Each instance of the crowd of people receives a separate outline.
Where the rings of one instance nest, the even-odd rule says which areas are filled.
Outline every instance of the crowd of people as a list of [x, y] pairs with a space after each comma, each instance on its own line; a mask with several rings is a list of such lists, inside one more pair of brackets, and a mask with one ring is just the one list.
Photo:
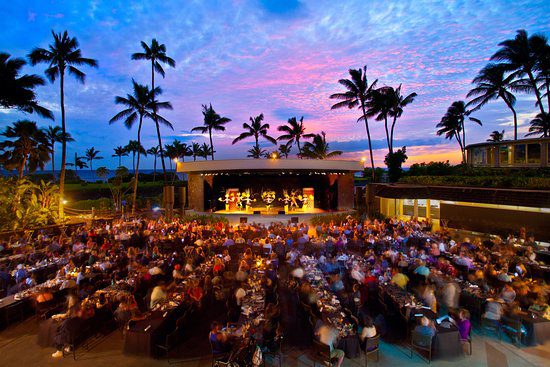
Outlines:
[[[496, 324], [528, 314], [550, 319], [548, 276], [548, 268], [537, 261], [537, 242], [523, 230], [505, 239], [496, 236], [471, 239], [444, 230], [432, 231], [429, 223], [414, 219], [358, 220], [350, 216], [343, 223], [329, 223], [313, 226], [303, 223], [243, 224], [232, 226], [221, 220], [209, 222], [151, 219], [98, 222], [78, 227], [67, 233], [53, 235], [42, 231], [30, 238], [14, 238], [0, 243], [0, 297], [30, 298], [35, 307], [49, 311], [44, 316], [58, 322], [53, 343], [57, 349], [52, 357], [61, 357], [73, 347], [74, 334], [83, 331], [82, 322], [99, 317], [123, 326], [149, 316], [152, 310], [177, 308], [183, 304], [197, 312], [204, 312], [210, 308], [223, 309], [223, 317], [213, 321], [208, 338], [214, 354], [224, 354], [242, 346], [243, 335], [252, 336], [261, 350], [268, 351], [286, 330], [294, 330], [304, 320], [297, 315], [302, 306], [307, 308], [307, 323], [311, 319], [311, 337], [328, 346], [336, 366], [342, 363], [345, 353], [339, 347], [339, 340], [348, 335], [356, 335], [364, 349], [368, 339], [391, 332], [392, 323], [388, 318], [388, 303], [394, 298], [398, 310], [418, 305], [431, 312], [414, 319], [413, 331], [432, 338], [436, 335], [436, 324], [446, 319], [458, 328], [461, 339], [468, 340], [471, 329], [470, 318], [475, 316]], [[282, 323], [280, 297], [289, 303], [289, 321]], [[261, 309], [252, 307], [245, 299], [251, 295], [262, 300]], [[468, 295], [478, 300], [484, 309], [480, 310], [464, 300]], [[337, 321], [333, 313], [341, 308], [343, 317]], [[249, 333], [234, 332], [244, 326], [244, 319]], [[318, 273], [312, 279], [312, 268]]]

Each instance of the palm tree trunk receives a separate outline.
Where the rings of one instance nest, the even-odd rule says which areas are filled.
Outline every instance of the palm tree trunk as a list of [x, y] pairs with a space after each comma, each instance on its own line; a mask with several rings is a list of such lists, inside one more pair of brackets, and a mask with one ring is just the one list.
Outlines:
[[18, 175], [19, 179], [22, 179], [24, 175], [24, 172], [27, 160], [27, 156], [26, 153], [22, 161], [21, 162], [20, 166], [18, 168]]
[[550, 111], [550, 81], [548, 77], [545, 78], [546, 84], [546, 88], [547, 94], [546, 92], [548, 104], [549, 113]]
[[154, 155], [154, 169], [153, 180], [155, 183], [156, 179], [156, 171], [157, 159], [157, 155]]
[[455, 132], [455, 136], [459, 144], [461, 152], [462, 157], [462, 161], [465, 165], [466, 161], [465, 151], [464, 149], [460, 134], [459, 132]]
[[384, 116], [385, 123], [384, 124], [386, 136], [388, 149], [389, 153], [393, 152], [391, 150], [390, 137], [388, 129], [388, 123], [387, 116]]
[[542, 98], [538, 89], [535, 79], [531, 70], [529, 70], [527, 74], [528, 74], [529, 78], [535, 93], [539, 106], [541, 113], [543, 113], [544, 115], [545, 112], [543, 107]]
[[[166, 185], [167, 181], [167, 177], [165, 164], [164, 159], [164, 153], [161, 138], [160, 129], [156, 115], [156, 106], [154, 106], [153, 111], [153, 118], [155, 123], [157, 134], [160, 152], [160, 157], [162, 165], [165, 185]], [[154, 89], [155, 91], [154, 66], [155, 60], [153, 57], [151, 67], [152, 93], [152, 98], [154, 102], [155, 99], [155, 94]]]
[[121, 164], [121, 155], [119, 155], [119, 165], [118, 165], [120, 168]]
[[517, 115], [515, 110], [509, 101], [507, 101], [507, 99], [501, 96], [505, 103], [512, 112], [513, 113], [514, 127], [514, 140], [517, 140]]
[[259, 151], [260, 147], [259, 146], [258, 136], [256, 134], [255, 136], [255, 142], [257, 150]]
[[51, 153], [52, 167], [52, 178], [55, 183], [56, 178], [55, 177], [55, 172], [54, 155], [54, 144], [56, 143], [52, 141], [52, 149]]
[[365, 108], [363, 102], [361, 102], [362, 106], [363, 115], [365, 123], [367, 134], [369, 146], [370, 156], [372, 171], [372, 177], [374, 183], [375, 181], [375, 170], [373, 156], [370, 132]]
[[134, 174], [136, 170], [135, 161], [135, 152], [131, 153], [133, 154], [133, 168]]
[[212, 131], [213, 130], [209, 129], [209, 133], [210, 145], [212, 150], [211, 153], [212, 160], [214, 160], [214, 150], [212, 136]]
[[302, 154], [299, 138], [295, 138], [298, 150], [298, 156], [301, 160], [302, 158]]
[[394, 116], [394, 117], [391, 128], [390, 141], [390, 150], [393, 154], [393, 144], [394, 128], [397, 120], [397, 116]]
[[[140, 165], [140, 153], [138, 150], [137, 163], [134, 174], [134, 179], [132, 203], [132, 215], [135, 214], [136, 208], [137, 193], [138, 185], [139, 163]], [[138, 133], [137, 137], [138, 147], [141, 147], [141, 142], [140, 144], [141, 139], [140, 137], [142, 125], [143, 117], [143, 115], [140, 115], [140, 119], [138, 129]]]
[[62, 131], [62, 147], [61, 168], [59, 180], [59, 218], [64, 220], [64, 190], [65, 186], [66, 154], [66, 122], [65, 117], [64, 94], [64, 68], [61, 68], [60, 73], [60, 96]]

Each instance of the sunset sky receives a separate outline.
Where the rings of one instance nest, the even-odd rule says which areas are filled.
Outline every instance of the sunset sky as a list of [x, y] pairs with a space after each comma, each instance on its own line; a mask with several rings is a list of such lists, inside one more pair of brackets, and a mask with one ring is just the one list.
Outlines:
[[[69, 157], [93, 146], [106, 158], [93, 166], [116, 167], [117, 159], [111, 157], [114, 148], [136, 138], [137, 128], [129, 131], [120, 123], [109, 125], [108, 120], [121, 109], [113, 103], [115, 96], [130, 93], [132, 78], [141, 83], [150, 83], [150, 65], [143, 61], [131, 61], [130, 54], [141, 51], [140, 42], [156, 38], [167, 46], [167, 54], [177, 61], [176, 68], [165, 67], [166, 79], [156, 78], [164, 93], [161, 99], [170, 101], [175, 109], [162, 115], [174, 124], [174, 131], [162, 128], [164, 143], [170, 143], [175, 138], [188, 142], [205, 142], [207, 137], [190, 133], [192, 127], [202, 124], [201, 104], [211, 103], [218, 113], [232, 119], [225, 133], [213, 137], [217, 158], [244, 158], [253, 140], [232, 146], [231, 142], [249, 117], [264, 113], [266, 122], [271, 123], [271, 135], [278, 136], [276, 128], [292, 116], [304, 116], [307, 132], [326, 132], [331, 149], [343, 149], [345, 158], [360, 158], [368, 154], [364, 124], [355, 122], [359, 115], [357, 110], [330, 110], [329, 94], [341, 91], [338, 79], [347, 77], [347, 69], [368, 65], [369, 80], [378, 79], [380, 85], [402, 86], [405, 94], [416, 92], [419, 96], [405, 111], [396, 128], [396, 146], [407, 146], [409, 158], [406, 166], [416, 162], [439, 160], [459, 161], [458, 145], [435, 135], [435, 126], [453, 101], [464, 99], [473, 78], [498, 48], [498, 42], [514, 37], [517, 28], [550, 36], [550, 1], [506, 1], [502, 0], [426, 1], [417, 0], [383, 1], [366, 0], [342, 1], [326, 0], [140, 1], [3, 1], [0, 8], [3, 18], [0, 51], [23, 58], [35, 47], [45, 47], [52, 41], [51, 30], [68, 32], [79, 40], [83, 56], [98, 59], [99, 69], [81, 68], [88, 75], [84, 86], [70, 77], [66, 84], [66, 110], [68, 130], [77, 141], [68, 146]], [[506, 130], [505, 138], [512, 137], [512, 115], [502, 101], [495, 101], [475, 115], [483, 121], [483, 127], [472, 125], [466, 130], [468, 143], [484, 141], [493, 130]], [[59, 84], [55, 83], [37, 89], [39, 101], [55, 113], [56, 123], [12, 111], [0, 110], [0, 129], [21, 118], [29, 118], [44, 126], [60, 123]], [[517, 104], [521, 137], [536, 113], [533, 96], [519, 94]], [[383, 124], [371, 120], [376, 163], [381, 166], [386, 152]], [[152, 122], [147, 120], [143, 133], [144, 147], [149, 148], [157, 143]], [[46, 65], [28, 66], [23, 71], [42, 75]], [[144, 167], [152, 168], [152, 159], [146, 158]], [[132, 166], [127, 157], [124, 164]]]

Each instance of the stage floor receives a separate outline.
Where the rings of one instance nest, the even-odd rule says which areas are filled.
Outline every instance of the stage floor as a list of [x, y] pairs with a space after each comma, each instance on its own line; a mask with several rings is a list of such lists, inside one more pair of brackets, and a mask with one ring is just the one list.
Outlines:
[[228, 220], [229, 224], [234, 225], [241, 223], [241, 218], [245, 217], [248, 223], [263, 224], [268, 225], [272, 223], [286, 223], [290, 222], [292, 217], [297, 217], [299, 223], [305, 223], [309, 224], [312, 217], [323, 215], [346, 213], [353, 213], [353, 210], [335, 211], [331, 212], [320, 209], [314, 209], [314, 212], [310, 213], [305, 213], [301, 211], [289, 212], [286, 214], [279, 214], [272, 208], [269, 213], [265, 212], [265, 214], [253, 214], [253, 212], [247, 212], [243, 211], [239, 212], [221, 210], [223, 211], [217, 211], [213, 213], [209, 212], [195, 212], [196, 214], [213, 215], [221, 215]]
[[[254, 211], [260, 211], [259, 215], [280, 215], [277, 213], [284, 210], [283, 207], [272, 207], [268, 212], [265, 208], [252, 208], [248, 211], [228, 210], [221, 210], [214, 212], [215, 214], [232, 215], [257, 215], [259, 214], [254, 214]], [[319, 214], [328, 213], [328, 211], [316, 208], [313, 208], [306, 212], [300, 209], [296, 210], [287, 211], [284, 215], [301, 215], [308, 214], [306, 215], [315, 214]]]

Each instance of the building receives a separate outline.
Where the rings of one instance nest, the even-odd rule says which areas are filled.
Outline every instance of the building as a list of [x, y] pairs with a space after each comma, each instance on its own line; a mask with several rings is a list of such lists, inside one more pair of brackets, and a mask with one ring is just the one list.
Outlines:
[[535, 138], [531, 139], [511, 140], [497, 142], [487, 142], [468, 145], [466, 148], [467, 156], [467, 163], [475, 167], [500, 167], [504, 168], [521, 167], [550, 167], [550, 138]]

